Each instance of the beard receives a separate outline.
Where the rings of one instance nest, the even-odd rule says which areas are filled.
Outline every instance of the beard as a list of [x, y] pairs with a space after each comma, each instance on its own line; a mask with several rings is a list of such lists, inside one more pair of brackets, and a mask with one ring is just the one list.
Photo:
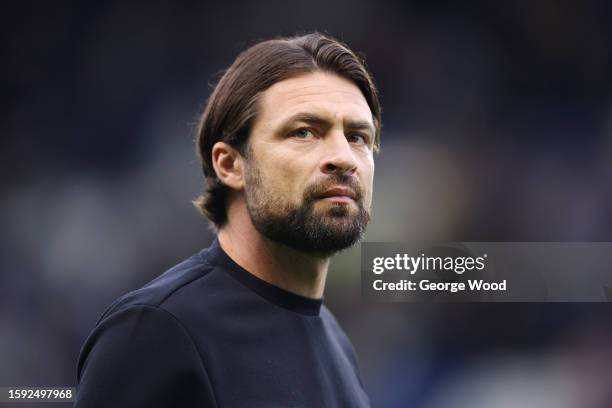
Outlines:
[[[304, 191], [301, 204], [296, 205], [282, 200], [268, 182], [265, 186], [257, 166], [250, 163], [246, 170], [245, 197], [248, 212], [255, 227], [264, 237], [302, 252], [323, 257], [328, 257], [335, 253], [351, 246], [360, 240], [370, 219], [370, 215], [363, 203], [363, 191], [358, 182], [353, 176], [334, 174], [328, 176], [322, 181], [309, 186]], [[317, 210], [316, 205], [323, 193], [335, 185], [350, 188], [355, 194], [354, 201], [357, 206], [357, 211], [352, 204], [344, 202], [327, 204]]]

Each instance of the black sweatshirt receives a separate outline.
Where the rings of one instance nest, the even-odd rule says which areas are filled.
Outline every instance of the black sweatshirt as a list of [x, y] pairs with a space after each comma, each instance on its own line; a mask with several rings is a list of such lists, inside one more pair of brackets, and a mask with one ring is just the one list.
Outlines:
[[102, 407], [186, 407], [369, 407], [351, 343], [321, 299], [306, 298], [281, 289], [256, 277], [236, 264], [221, 248], [216, 239], [212, 246], [196, 254], [169, 270], [145, 286], [118, 299], [105, 311], [82, 348], [78, 364], [77, 408]]

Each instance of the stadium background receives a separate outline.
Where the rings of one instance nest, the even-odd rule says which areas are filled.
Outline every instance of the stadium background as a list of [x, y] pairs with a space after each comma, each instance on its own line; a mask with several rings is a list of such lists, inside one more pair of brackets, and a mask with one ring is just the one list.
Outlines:
[[[78, 350], [104, 308], [116, 297], [147, 282], [183, 258], [208, 245], [213, 237], [190, 203], [203, 186], [193, 144], [195, 122], [214, 81], [240, 50], [259, 39], [317, 29], [338, 37], [363, 54], [380, 87], [384, 111], [382, 149], [376, 164], [374, 216], [366, 240], [393, 241], [404, 239], [474, 241], [612, 241], [612, 10], [606, 1], [428, 2], [278, 1], [212, 2], [19, 2], [1, 12], [3, 37], [0, 69], [2, 88], [0, 218], [0, 385], [74, 385]], [[612, 308], [606, 304], [366, 304], [360, 298], [358, 248], [333, 259], [325, 299], [355, 344], [373, 407], [609, 407], [612, 403]]]

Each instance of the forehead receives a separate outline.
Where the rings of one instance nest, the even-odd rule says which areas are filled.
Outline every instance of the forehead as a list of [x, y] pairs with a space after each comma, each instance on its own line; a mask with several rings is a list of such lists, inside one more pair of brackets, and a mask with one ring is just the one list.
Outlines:
[[373, 125], [372, 114], [365, 98], [359, 88], [352, 82], [335, 74], [319, 71], [277, 82], [265, 91], [260, 98], [260, 111], [258, 117], [258, 122], [263, 122], [269, 125], [279, 124], [288, 118], [299, 113], [312, 113], [332, 119], [345, 119], [366, 121]]

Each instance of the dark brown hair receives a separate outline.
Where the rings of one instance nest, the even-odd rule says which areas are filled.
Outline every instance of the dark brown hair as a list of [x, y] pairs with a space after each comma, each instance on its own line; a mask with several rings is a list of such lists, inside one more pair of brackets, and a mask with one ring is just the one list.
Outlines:
[[259, 95], [275, 83], [287, 79], [318, 70], [332, 72], [351, 81], [357, 85], [363, 94], [371, 110], [376, 131], [374, 146], [378, 149], [380, 142], [381, 112], [377, 91], [372, 78], [362, 60], [344, 44], [319, 32], [296, 37], [276, 39], [260, 42], [242, 52], [221, 78], [208, 100], [205, 110], [201, 117], [197, 134], [197, 148], [206, 180], [206, 192], [195, 200], [194, 204], [218, 229], [227, 221], [226, 204], [228, 189], [217, 177], [212, 164], [212, 148], [216, 142], [222, 141], [231, 145], [244, 155], [246, 151], [248, 137], [257, 112], [257, 103]]

